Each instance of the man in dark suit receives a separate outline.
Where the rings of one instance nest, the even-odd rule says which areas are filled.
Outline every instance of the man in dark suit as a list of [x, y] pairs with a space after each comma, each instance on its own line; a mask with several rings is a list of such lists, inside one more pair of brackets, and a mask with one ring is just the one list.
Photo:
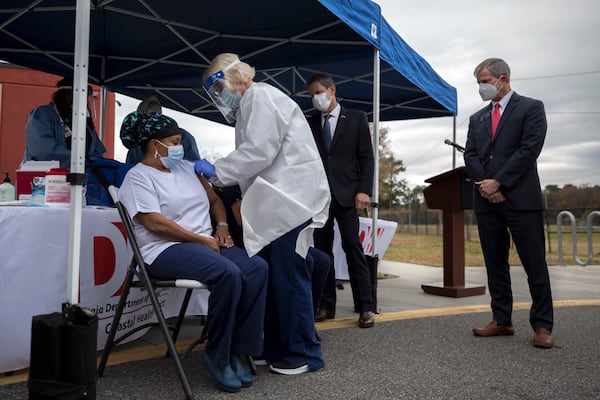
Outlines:
[[474, 209], [476, 214], [481, 245], [487, 270], [493, 320], [484, 327], [472, 329], [476, 336], [514, 335], [511, 317], [513, 302], [508, 259], [511, 235], [527, 276], [532, 302], [530, 313], [530, 323], [534, 331], [533, 346], [550, 349], [554, 344], [551, 334], [553, 326], [553, 309], [549, 275], [545, 257], [545, 244], [543, 218], [544, 205], [537, 168], [537, 159], [544, 143], [547, 127], [544, 107], [542, 101], [518, 95], [510, 88], [510, 69], [506, 62], [497, 58], [490, 58], [479, 64], [474, 72], [482, 99], [491, 103], [470, 117], [466, 147], [464, 157], [467, 170], [474, 184]]
[[[332, 78], [324, 74], [316, 74], [307, 81], [307, 89], [312, 98], [313, 104], [319, 112], [308, 119], [326, 171], [332, 197], [328, 221], [324, 227], [314, 232], [315, 247], [327, 252], [333, 261], [334, 218], [337, 222], [343, 249], [346, 255], [349, 277], [355, 303], [355, 311], [360, 314], [358, 322], [360, 327], [366, 328], [374, 325], [373, 303], [368, 266], [359, 237], [359, 224], [358, 211], [364, 210], [369, 204], [373, 185], [374, 157], [367, 117], [365, 112], [343, 108], [336, 100], [336, 88]], [[336, 292], [335, 270], [331, 267], [315, 321], [335, 318]]]

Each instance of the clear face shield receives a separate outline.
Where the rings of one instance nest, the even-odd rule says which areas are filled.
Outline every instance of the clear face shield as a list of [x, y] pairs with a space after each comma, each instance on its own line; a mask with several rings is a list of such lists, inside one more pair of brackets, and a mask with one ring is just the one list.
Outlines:
[[241, 93], [232, 91], [229, 83], [225, 78], [224, 72], [241, 61], [237, 60], [227, 66], [224, 70], [218, 71], [208, 77], [208, 79], [203, 83], [203, 87], [208, 96], [230, 125], [234, 125], [236, 121], [236, 115], [241, 99]]

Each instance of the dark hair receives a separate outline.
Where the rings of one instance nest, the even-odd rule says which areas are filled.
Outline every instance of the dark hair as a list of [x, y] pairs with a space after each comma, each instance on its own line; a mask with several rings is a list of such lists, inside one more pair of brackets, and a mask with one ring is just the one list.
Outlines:
[[137, 111], [148, 114], [151, 113], [157, 113], [162, 114], [162, 107], [160, 102], [156, 96], [152, 95], [144, 99], [137, 107]]
[[320, 83], [320, 84], [326, 88], [328, 88], [335, 85], [333, 78], [329, 75], [324, 73], [317, 73], [310, 77], [306, 84], [307, 87], [316, 82]]
[[[56, 83], [57, 90], [52, 94], [52, 102], [56, 107], [61, 118], [66, 125], [72, 130], [72, 112], [73, 95], [72, 97], [73, 89], [73, 81], [72, 77], [65, 77]], [[91, 117], [87, 117], [86, 122], [88, 127], [92, 129], [95, 133], [95, 126]]]

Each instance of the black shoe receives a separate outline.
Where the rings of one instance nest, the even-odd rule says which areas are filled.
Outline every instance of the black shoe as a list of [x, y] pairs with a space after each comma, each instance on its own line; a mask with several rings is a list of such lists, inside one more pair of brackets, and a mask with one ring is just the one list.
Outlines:
[[335, 310], [329, 310], [321, 307], [315, 316], [314, 321], [317, 322], [321, 322], [325, 320], [326, 319], [334, 319], [335, 317]]
[[373, 312], [369, 311], [365, 311], [367, 312], [361, 312], [358, 320], [358, 324], [360, 328], [368, 328], [374, 326], [375, 322], [374, 320], [374, 316]]

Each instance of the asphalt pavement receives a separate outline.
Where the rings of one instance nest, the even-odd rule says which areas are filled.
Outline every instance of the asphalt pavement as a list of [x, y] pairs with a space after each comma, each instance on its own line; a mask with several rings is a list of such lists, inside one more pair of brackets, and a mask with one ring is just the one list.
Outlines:
[[[554, 349], [545, 350], [531, 346], [532, 331], [528, 322], [530, 299], [525, 275], [521, 267], [511, 268], [515, 308], [513, 321], [516, 331], [514, 336], [485, 338], [473, 336], [470, 328], [486, 324], [491, 318], [488, 294], [459, 298], [430, 295], [421, 290], [421, 285], [442, 281], [442, 268], [382, 261], [379, 270], [386, 277], [378, 281], [378, 300], [380, 308], [374, 328], [358, 329], [349, 285], [338, 291], [338, 305], [335, 319], [316, 324], [322, 340], [326, 366], [325, 370], [296, 376], [282, 376], [269, 372], [267, 367], [260, 367], [253, 386], [235, 394], [226, 394], [215, 389], [200, 359], [200, 351], [193, 352], [184, 362], [184, 368], [197, 399], [418, 399], [600, 399], [600, 266], [551, 266], [550, 271], [555, 306]], [[125, 345], [113, 353], [104, 376], [97, 381], [97, 399], [180, 399], [183, 394], [171, 360], [161, 357], [163, 346], [161, 337], [153, 331], [134, 343]], [[0, 399], [27, 399], [26, 371], [0, 379]], [[486, 285], [486, 275], [483, 267], [466, 267], [466, 284]], [[201, 328], [198, 318], [190, 317], [182, 338], [183, 343], [193, 339]]]

